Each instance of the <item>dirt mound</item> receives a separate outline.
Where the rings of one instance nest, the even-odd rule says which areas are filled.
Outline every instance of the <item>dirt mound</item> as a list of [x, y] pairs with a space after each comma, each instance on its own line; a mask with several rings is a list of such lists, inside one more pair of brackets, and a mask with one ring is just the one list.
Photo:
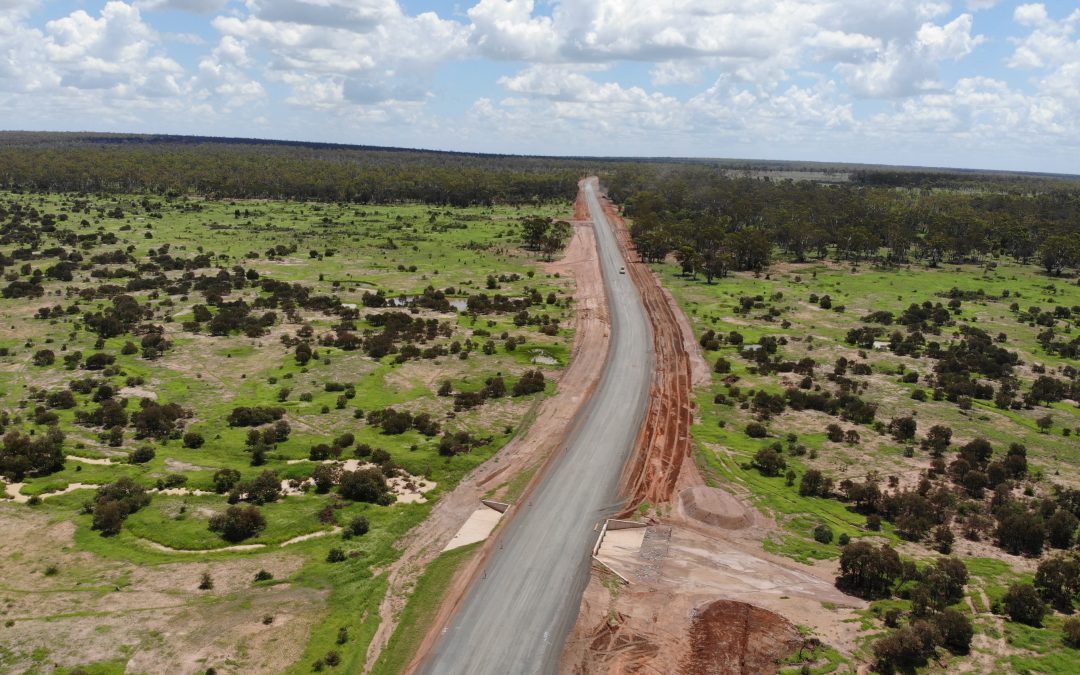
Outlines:
[[717, 600], [704, 607], [692, 621], [690, 632], [690, 650], [680, 665], [679, 672], [689, 675], [715, 675], [723, 673], [741, 674], [777, 672], [776, 662], [797, 648], [801, 642], [798, 630], [790, 622], [776, 614], [748, 604], [727, 600]]
[[569, 642], [561, 671], [582, 675], [672, 672], [693, 675], [738, 675], [776, 672], [778, 662], [803, 644], [798, 629], [791, 623], [773, 612], [738, 601], [698, 599], [683, 595], [625, 590], [616, 597], [603, 598], [606, 592], [594, 579], [586, 596], [596, 603], [589, 613], [597, 622], [578, 640]]
[[743, 504], [730, 494], [722, 490], [705, 486], [698, 486], [685, 489], [679, 494], [680, 507], [687, 517], [713, 526], [731, 530], [745, 528], [753, 524], [753, 517]]

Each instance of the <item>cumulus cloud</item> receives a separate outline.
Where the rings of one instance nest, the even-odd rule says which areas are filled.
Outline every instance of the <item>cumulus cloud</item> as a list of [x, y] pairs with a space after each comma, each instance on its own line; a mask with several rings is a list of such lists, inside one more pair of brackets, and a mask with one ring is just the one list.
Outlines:
[[1045, 5], [1040, 3], [1019, 5], [1014, 11], [1014, 20], [1021, 25], [1026, 26], [1036, 26], [1044, 23], [1049, 19]]
[[301, 106], [307, 101], [317, 108], [346, 103], [372, 104], [393, 100], [421, 100], [427, 91], [416, 83], [430, 78], [431, 72], [437, 65], [464, 54], [467, 47], [468, 29], [460, 23], [443, 19], [430, 12], [409, 17], [394, 0], [248, 0], [246, 16], [217, 16], [212, 24], [223, 34], [246, 42], [269, 57], [266, 62], [267, 77], [286, 83], [293, 88], [289, 101]]
[[143, 21], [138, 8], [115, 0], [107, 3], [96, 18], [80, 9], [65, 17], [46, 23], [45, 56], [61, 75], [61, 85], [81, 89], [111, 89], [118, 95], [162, 96], [177, 95], [184, 91], [183, 70], [178, 63], [157, 49], [158, 36], [153, 28]]
[[[301, 135], [318, 120], [333, 119], [333, 129], [424, 127], [435, 138], [465, 142], [471, 124], [484, 131], [472, 140], [504, 139], [498, 150], [552, 152], [590, 148], [604, 134], [644, 151], [667, 155], [674, 146], [709, 153], [719, 137], [738, 144], [752, 137], [793, 147], [800, 143], [876, 138], [886, 144], [902, 133], [940, 135], [958, 143], [1004, 135], [1062, 148], [1080, 143], [1080, 9], [1065, 15], [1053, 3], [1026, 3], [1012, 9], [1012, 53], [1004, 63], [975, 60], [986, 39], [982, 12], [1000, 0], [884, 0], [467, 0], [459, 10], [411, 13], [397, 0], [102, 0], [45, 22], [41, 0], [0, 0], [0, 121], [16, 127], [29, 110], [46, 110], [62, 119], [138, 121], [147, 129], [168, 116], [236, 121], [245, 129], [251, 119], [285, 121]], [[472, 59], [499, 62], [452, 95], [461, 98], [484, 93], [461, 119], [438, 110], [439, 79], [447, 64]], [[165, 11], [192, 12], [183, 35], [170, 34]], [[1007, 83], [995, 70], [1006, 66], [1023, 73], [1023, 81]], [[958, 79], [947, 64], [964, 60], [966, 77]], [[502, 89], [502, 97], [485, 89], [493, 84]]]
[[467, 15], [472, 23], [472, 30], [469, 39], [470, 44], [481, 53], [493, 59], [524, 60], [549, 60], [555, 58], [559, 47], [559, 40], [550, 17], [532, 15], [535, 8], [533, 0], [481, 0], [468, 11]]

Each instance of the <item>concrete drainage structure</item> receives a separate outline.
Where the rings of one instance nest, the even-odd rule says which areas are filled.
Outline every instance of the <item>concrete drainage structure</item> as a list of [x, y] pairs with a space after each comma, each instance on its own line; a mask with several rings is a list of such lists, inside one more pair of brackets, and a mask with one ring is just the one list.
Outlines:
[[491, 500], [481, 499], [481, 507], [474, 511], [444, 548], [444, 552], [477, 542], [485, 540], [492, 532], [511, 505]]
[[601, 527], [595, 544], [592, 551], [592, 561], [603, 569], [613, 574], [628, 585], [630, 581], [614, 567], [613, 561], [609, 556], [605, 555], [605, 551], [615, 554], [640, 550], [645, 535], [647, 524], [638, 522], [618, 519], [606, 519]]

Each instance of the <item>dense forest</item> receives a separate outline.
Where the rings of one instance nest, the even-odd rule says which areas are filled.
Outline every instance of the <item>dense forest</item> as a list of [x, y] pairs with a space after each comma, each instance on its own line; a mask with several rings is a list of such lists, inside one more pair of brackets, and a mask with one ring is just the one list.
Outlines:
[[633, 234], [639, 250], [647, 260], [658, 261], [673, 253], [688, 275], [703, 275], [710, 281], [732, 270], [759, 270], [767, 266], [777, 246], [797, 262], [834, 254], [837, 259], [853, 263], [871, 259], [881, 263], [904, 264], [917, 260], [933, 267], [943, 263], [980, 263], [993, 256], [1008, 256], [1024, 263], [1037, 262], [1055, 276], [1080, 266], [1080, 183], [1057, 179], [1016, 176], [1009, 182], [997, 175], [902, 172], [883, 172], [881, 180], [857, 172], [849, 183], [829, 184], [734, 177], [719, 168], [696, 166], [671, 167], [621, 166], [606, 181], [614, 201], [626, 204], [626, 214], [634, 219]]
[[263, 198], [370, 203], [420, 202], [438, 205], [462, 206], [501, 203], [531, 203], [573, 200], [579, 179], [586, 171], [585, 164], [573, 161], [323, 144], [166, 136], [0, 133], [0, 188], [31, 191], [107, 193], [195, 194], [213, 198]]

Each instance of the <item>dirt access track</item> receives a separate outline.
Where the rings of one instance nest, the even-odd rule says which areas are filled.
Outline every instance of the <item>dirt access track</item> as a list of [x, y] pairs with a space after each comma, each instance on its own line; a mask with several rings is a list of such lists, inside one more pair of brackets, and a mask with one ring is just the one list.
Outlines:
[[[583, 193], [579, 193], [574, 209], [574, 233], [562, 259], [546, 266], [546, 272], [572, 276], [575, 281], [575, 332], [571, 363], [558, 382], [557, 393], [540, 404], [529, 428], [459, 483], [454, 490], [442, 496], [427, 519], [404, 539], [402, 556], [387, 570], [389, 587], [380, 608], [380, 623], [368, 651], [366, 670], [370, 670], [397, 624], [397, 619], [416, 580], [478, 507], [481, 497], [525, 471], [536, 470], [531, 483], [535, 484], [542, 475], [541, 467], [559, 445], [576, 414], [586, 403], [599, 382], [608, 348], [611, 327], [603, 281], [598, 260], [596, 239]], [[487, 555], [491, 540], [459, 571], [445, 597], [428, 640], [419, 651], [425, 651], [431, 638], [445, 622]], [[503, 490], [498, 490], [492, 497], [499, 500]]]
[[615, 228], [630, 273], [648, 310], [656, 362], [648, 410], [633, 456], [622, 475], [623, 494], [629, 499], [621, 516], [629, 518], [637, 506], [647, 502], [665, 515], [651, 518], [647, 528], [609, 533], [600, 540], [590, 581], [583, 596], [578, 620], [567, 641], [559, 672], [576, 674], [658, 672], [733, 674], [775, 672], [778, 660], [818, 639], [804, 640], [795, 624], [811, 627], [817, 636], [844, 651], [855, 639], [851, 610], [865, 604], [834, 589], [835, 571], [832, 566], [810, 567], [765, 553], [761, 544], [776, 525], [751, 506], [723, 490], [709, 486], [692, 460], [693, 389], [710, 381], [709, 368], [699, 350], [688, 319], [657, 277], [637, 256], [627, 228], [614, 204], [604, 199], [606, 218]]

